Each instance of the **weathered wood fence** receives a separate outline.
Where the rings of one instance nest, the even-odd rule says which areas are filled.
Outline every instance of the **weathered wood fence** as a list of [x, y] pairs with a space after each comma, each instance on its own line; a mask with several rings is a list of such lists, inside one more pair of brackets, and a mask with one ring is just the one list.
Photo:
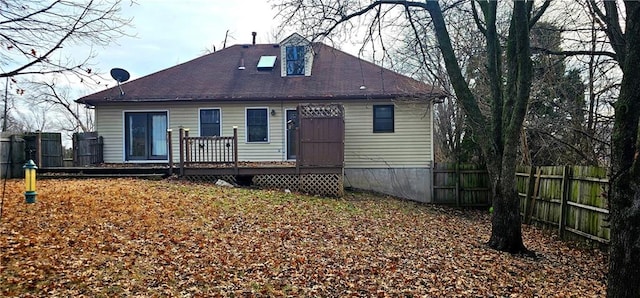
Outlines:
[[442, 163], [435, 163], [433, 170], [433, 197], [435, 203], [440, 204], [453, 205], [459, 207], [477, 207], [488, 206], [491, 204], [490, 197], [490, 190], [489, 177], [486, 168], [480, 165], [470, 164]]
[[610, 237], [610, 233], [607, 219], [609, 214], [606, 194], [609, 186], [606, 168], [578, 166], [547, 166], [545, 167], [520, 167], [517, 174], [517, 188], [520, 198], [521, 213], [524, 223], [541, 225], [545, 227], [557, 229], [561, 238], [576, 236], [608, 244]]
[[74, 167], [99, 164], [103, 162], [103, 137], [99, 136], [97, 132], [87, 132], [85, 133], [74, 133], [72, 138], [73, 146], [73, 165]]
[[[516, 174], [517, 191], [520, 198], [520, 204], [523, 223], [534, 224], [548, 228], [556, 229], [562, 238], [580, 237], [606, 244], [611, 239], [607, 220], [609, 212], [606, 196], [608, 189], [608, 181], [606, 168], [578, 166], [546, 166], [544, 167], [519, 167]], [[434, 198], [434, 203], [465, 207], [490, 206], [491, 202], [490, 183], [487, 171], [483, 166], [466, 164], [444, 163], [434, 164], [433, 186]]]
[[2, 147], [0, 157], [2, 160], [1, 164], [2, 170], [0, 171], [3, 178], [15, 178], [23, 176], [23, 171], [22, 167], [27, 160], [33, 160], [39, 168], [48, 167], [61, 167], [63, 164], [63, 152], [61, 138], [61, 133], [34, 132], [36, 133], [15, 134], [15, 135], [3, 133], [1, 140]]

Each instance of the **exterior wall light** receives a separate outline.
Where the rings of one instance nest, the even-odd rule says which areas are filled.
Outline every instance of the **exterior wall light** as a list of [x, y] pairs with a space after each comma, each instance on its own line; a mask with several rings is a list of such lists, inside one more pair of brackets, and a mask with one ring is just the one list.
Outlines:
[[25, 170], [25, 184], [26, 188], [25, 195], [25, 201], [30, 204], [36, 202], [36, 195], [37, 197], [36, 188], [36, 171], [37, 167], [33, 160], [29, 160], [23, 167]]

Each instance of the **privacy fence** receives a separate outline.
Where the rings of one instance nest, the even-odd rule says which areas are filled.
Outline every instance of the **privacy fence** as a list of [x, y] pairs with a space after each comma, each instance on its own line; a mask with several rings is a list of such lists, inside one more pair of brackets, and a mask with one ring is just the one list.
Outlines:
[[[607, 244], [610, 238], [608, 222], [608, 202], [606, 198], [609, 183], [606, 168], [578, 166], [547, 166], [543, 167], [519, 167], [516, 174], [517, 189], [520, 199], [521, 214], [524, 223], [537, 225], [557, 230], [560, 236], [564, 238], [583, 238]], [[434, 164], [434, 203], [466, 207], [490, 206], [491, 202], [490, 182], [487, 171], [482, 165], [453, 164]]]
[[18, 135], [3, 134], [0, 141], [1, 144], [0, 157], [2, 163], [0, 172], [3, 178], [11, 178], [23, 176], [22, 166], [29, 160], [33, 160], [39, 168], [46, 167], [61, 167], [63, 164], [63, 154], [61, 134], [59, 133], [36, 132], [34, 133], [26, 133]]

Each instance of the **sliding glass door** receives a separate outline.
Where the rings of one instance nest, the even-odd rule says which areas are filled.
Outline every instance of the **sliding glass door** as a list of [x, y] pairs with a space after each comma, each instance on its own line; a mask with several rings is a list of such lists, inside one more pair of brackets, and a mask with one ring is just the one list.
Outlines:
[[125, 157], [127, 161], [138, 160], [167, 160], [167, 143], [166, 139], [167, 121], [167, 112], [125, 112]]

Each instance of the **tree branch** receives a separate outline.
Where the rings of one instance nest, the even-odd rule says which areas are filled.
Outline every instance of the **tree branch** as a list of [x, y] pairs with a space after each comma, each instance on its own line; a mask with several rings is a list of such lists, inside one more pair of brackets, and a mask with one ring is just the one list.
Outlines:
[[[529, 22], [529, 28], [533, 28], [533, 27], [538, 21], [543, 14], [547, 9], [549, 6], [551, 2], [550, 0], [545, 0], [545, 1], [541, 7], [534, 13]], [[530, 2], [533, 3], [533, 1]]]
[[479, 17], [475, 3], [477, 1], [471, 1], [473, 17], [477, 27], [482, 34], [486, 37], [487, 33], [487, 30], [483, 25]]
[[534, 52], [558, 56], [563, 56], [567, 57], [572, 56], [582, 56], [580, 55], [589, 56], [605, 56], [610, 57], [616, 59], [616, 54], [612, 52], [606, 51], [595, 51], [585, 50], [563, 51], [555, 51], [544, 48], [538, 47], [531, 47], [531, 50]]

